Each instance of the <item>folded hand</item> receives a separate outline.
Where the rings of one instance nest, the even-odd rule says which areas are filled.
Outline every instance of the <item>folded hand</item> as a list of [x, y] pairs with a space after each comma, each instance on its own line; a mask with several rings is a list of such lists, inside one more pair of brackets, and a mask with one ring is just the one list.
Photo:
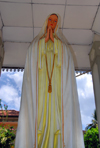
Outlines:
[[48, 42], [49, 39], [52, 39], [50, 40], [54, 42], [53, 33], [51, 26], [49, 26], [47, 30], [47, 35], [45, 39], [45, 43]]

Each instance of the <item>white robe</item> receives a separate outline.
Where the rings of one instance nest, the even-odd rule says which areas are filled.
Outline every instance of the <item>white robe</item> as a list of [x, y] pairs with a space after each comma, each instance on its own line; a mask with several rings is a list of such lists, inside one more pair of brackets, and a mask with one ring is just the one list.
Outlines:
[[[38, 40], [37, 41], [36, 38], [30, 46], [28, 50], [25, 67], [24, 75], [23, 79], [22, 94], [20, 112], [19, 116], [18, 125], [15, 143], [15, 148], [38, 148], [37, 143], [37, 120], [38, 114], [37, 116], [38, 108], [38, 58]], [[84, 148], [83, 134], [82, 131], [81, 119], [79, 105], [77, 91], [75, 76], [74, 66], [73, 61], [70, 50], [69, 51], [68, 46], [66, 46], [63, 41], [62, 44], [62, 60], [61, 81], [61, 99], [62, 105], [61, 103], [62, 109], [62, 124], [61, 122], [62, 128], [62, 132], [61, 130], [62, 138], [62, 148]]]

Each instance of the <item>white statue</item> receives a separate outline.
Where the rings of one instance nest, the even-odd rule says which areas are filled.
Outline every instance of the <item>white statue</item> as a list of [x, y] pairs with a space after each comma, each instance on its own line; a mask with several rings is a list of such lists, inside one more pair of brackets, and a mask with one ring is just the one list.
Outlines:
[[17, 133], [16, 137], [15, 148], [84, 148], [83, 136], [81, 122], [81, 118], [79, 109], [79, 105], [76, 85], [75, 74], [74, 68], [73, 61], [69, 47], [68, 47], [66, 39], [59, 29], [60, 23], [60, 16], [57, 14], [50, 14], [47, 18], [40, 32], [33, 41], [30, 46], [28, 50], [26, 61], [24, 74], [23, 81], [22, 93], [20, 113], [19, 116]]

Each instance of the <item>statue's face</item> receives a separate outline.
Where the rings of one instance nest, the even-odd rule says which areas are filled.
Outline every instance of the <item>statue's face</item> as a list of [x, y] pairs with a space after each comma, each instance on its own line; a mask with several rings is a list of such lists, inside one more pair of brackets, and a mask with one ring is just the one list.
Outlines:
[[51, 14], [49, 18], [48, 19], [48, 26], [47, 24], [48, 28], [50, 25], [53, 31], [54, 30], [57, 24], [58, 18], [54, 13], [52, 16]]

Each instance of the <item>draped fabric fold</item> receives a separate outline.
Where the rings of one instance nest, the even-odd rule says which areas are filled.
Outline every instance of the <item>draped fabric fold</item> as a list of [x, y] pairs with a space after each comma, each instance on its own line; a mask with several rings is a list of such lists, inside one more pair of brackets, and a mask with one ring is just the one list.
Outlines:
[[[29, 48], [27, 54], [24, 74], [22, 91], [21, 104], [17, 131], [15, 143], [15, 148], [84, 148], [83, 136], [82, 129], [78, 98], [76, 84], [75, 76], [73, 59], [65, 38], [59, 29], [60, 23], [60, 17], [57, 13], [58, 18], [58, 22], [54, 34], [54, 43], [50, 40], [45, 44], [45, 38], [47, 22], [48, 18], [46, 20], [38, 36], [34, 39]], [[53, 72], [51, 82], [52, 88], [52, 92], [48, 94], [48, 89], [49, 81], [48, 77], [50, 77], [52, 70]], [[47, 66], [46, 63], [46, 56], [47, 58]], [[52, 67], [54, 62], [54, 68]], [[54, 58], [55, 55], [55, 60]], [[48, 73], [47, 71], [48, 68]]]

